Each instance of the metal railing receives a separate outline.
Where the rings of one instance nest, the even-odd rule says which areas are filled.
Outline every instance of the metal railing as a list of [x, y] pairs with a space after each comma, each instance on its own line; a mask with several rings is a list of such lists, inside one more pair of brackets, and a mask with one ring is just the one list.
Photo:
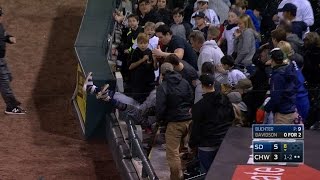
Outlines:
[[159, 179], [156, 174], [148, 158], [147, 157], [145, 152], [142, 146], [141, 140], [139, 138], [137, 134], [136, 127], [131, 117], [127, 114], [125, 121], [127, 125], [128, 134], [130, 149], [131, 155], [132, 153], [132, 158], [138, 157], [142, 162], [142, 178], [147, 178], [151, 180], [157, 180]]
[[[147, 157], [142, 145], [141, 141], [138, 136], [136, 127], [131, 117], [127, 114], [126, 113], [126, 118], [124, 118], [127, 126], [128, 136], [129, 143], [128, 144], [130, 152], [132, 157], [130, 158], [139, 158], [142, 162], [142, 178], [146, 178], [152, 180], [157, 180], [159, 179], [156, 174], [148, 158]], [[114, 42], [115, 35], [115, 31], [117, 27], [117, 22], [113, 20], [110, 26], [110, 30], [109, 31], [106, 35], [104, 42], [106, 59], [110, 61], [112, 54], [112, 46]], [[118, 5], [121, 5], [119, 0], [116, 0], [114, 5]], [[119, 7], [118, 9], [122, 9], [121, 8], [120, 6]], [[122, 137], [126, 138], [125, 136]]]

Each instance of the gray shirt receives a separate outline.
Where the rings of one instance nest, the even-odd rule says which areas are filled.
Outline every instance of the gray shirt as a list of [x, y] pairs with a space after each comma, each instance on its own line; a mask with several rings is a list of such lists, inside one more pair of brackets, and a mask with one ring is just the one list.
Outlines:
[[186, 40], [187, 40], [186, 35], [186, 30], [183, 24], [172, 24], [171, 28], [170, 28], [174, 36], [175, 35], [176, 35]]
[[235, 52], [237, 52], [237, 57], [235, 60], [235, 64], [247, 66], [252, 65], [252, 59], [255, 53], [256, 49], [256, 40], [255, 42], [256, 36], [254, 30], [253, 30], [249, 28], [247, 29], [245, 29], [239, 37], [235, 39], [235, 44], [234, 49], [235, 47]]

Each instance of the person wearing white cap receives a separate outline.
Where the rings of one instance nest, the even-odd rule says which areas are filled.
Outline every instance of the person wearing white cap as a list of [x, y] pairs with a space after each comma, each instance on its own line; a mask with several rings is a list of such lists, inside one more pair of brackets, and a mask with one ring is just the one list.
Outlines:
[[[199, 12], [203, 12], [206, 16], [207, 22], [214, 25], [218, 26], [220, 25], [220, 21], [218, 16], [214, 10], [212, 9], [208, 9], [208, 4], [209, 0], [197, 0], [197, 4], [198, 10], [193, 13], [191, 17], [193, 17]], [[195, 20], [192, 18], [190, 22], [193, 26], [194, 28], [195, 26]]]

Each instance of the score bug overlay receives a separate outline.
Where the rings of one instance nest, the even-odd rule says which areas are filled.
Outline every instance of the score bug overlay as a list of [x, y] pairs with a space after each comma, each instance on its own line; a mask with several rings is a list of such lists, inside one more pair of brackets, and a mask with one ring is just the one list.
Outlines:
[[252, 129], [252, 133], [253, 141], [252, 140], [253, 162], [256, 164], [280, 164], [284, 163], [291, 164], [299, 164], [304, 162], [304, 126], [299, 124], [299, 125], [292, 124], [288, 125], [274, 125], [269, 124], [265, 125], [261, 124], [255, 124]]
[[304, 140], [286, 141], [281, 140], [277, 141], [271, 141], [269, 140], [265, 141], [257, 140], [253, 140], [253, 157], [254, 163], [292, 163], [296, 164], [303, 163], [304, 159], [304, 154], [303, 156], [304, 148]]
[[304, 127], [302, 124], [278, 125], [274, 124], [270, 125], [258, 124], [254, 124], [252, 128], [252, 135], [253, 139], [276, 139], [280, 138], [285, 139], [303, 139], [304, 137]]

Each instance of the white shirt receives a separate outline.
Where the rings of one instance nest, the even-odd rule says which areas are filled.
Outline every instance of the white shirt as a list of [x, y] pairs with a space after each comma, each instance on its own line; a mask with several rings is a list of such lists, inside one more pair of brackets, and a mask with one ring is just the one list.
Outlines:
[[[151, 50], [155, 49], [156, 48], [157, 48], [159, 40], [160, 39], [156, 36], [153, 36], [153, 37], [149, 39], [148, 49], [149, 48]], [[137, 40], [135, 40], [133, 45], [132, 48], [135, 49], [137, 48]]]
[[238, 81], [242, 79], [246, 79], [247, 78], [244, 73], [237, 69], [233, 69], [229, 71], [228, 74], [228, 84], [232, 87], [233, 87], [238, 84]]
[[[283, 7], [284, 5], [288, 3], [291, 3], [297, 6], [297, 8], [296, 19], [299, 21], [304, 21], [308, 26], [312, 26], [314, 23], [314, 16], [312, 7], [309, 1], [307, 0], [284, 0], [279, 4], [278, 9], [284, 8]], [[280, 18], [281, 20], [283, 17], [283, 13], [281, 12], [279, 12], [278, 15]]]
[[225, 28], [225, 31], [223, 33], [224, 40], [225, 38], [227, 42], [227, 55], [232, 55], [232, 54], [234, 51], [234, 40], [235, 40], [234, 36], [234, 32], [238, 29], [240, 28], [237, 26], [235, 27], [231, 28], [233, 29], [227, 30]]

